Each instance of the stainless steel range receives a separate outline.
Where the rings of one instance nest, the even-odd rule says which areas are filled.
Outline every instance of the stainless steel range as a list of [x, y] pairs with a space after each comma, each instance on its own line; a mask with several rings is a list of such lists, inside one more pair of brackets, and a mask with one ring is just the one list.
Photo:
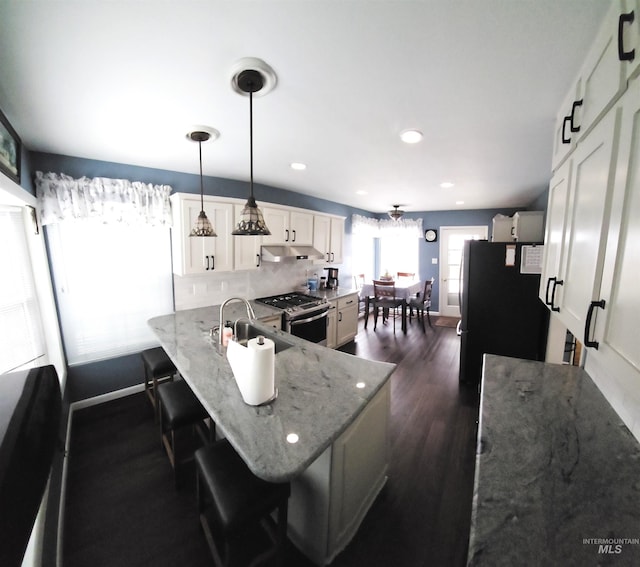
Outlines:
[[284, 294], [255, 299], [259, 302], [283, 311], [283, 330], [309, 341], [321, 344], [326, 344], [327, 332], [327, 314], [329, 307], [326, 299], [293, 292], [295, 293]]

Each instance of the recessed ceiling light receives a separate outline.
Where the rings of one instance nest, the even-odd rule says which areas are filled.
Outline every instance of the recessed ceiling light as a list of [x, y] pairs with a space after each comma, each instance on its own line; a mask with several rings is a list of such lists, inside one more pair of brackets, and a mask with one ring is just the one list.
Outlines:
[[295, 170], [305, 170], [307, 166], [306, 165], [306, 164], [298, 162], [292, 162], [290, 165], [291, 168]]
[[454, 184], [453, 182], [445, 181], [446, 182], [442, 182], [440, 185], [441, 188], [451, 188], [455, 185]]
[[357, 190], [356, 193], [358, 195], [367, 195], [368, 193], [367, 191], [363, 190]]
[[458, 201], [456, 201], [456, 205], [463, 205], [464, 203], [464, 201], [460, 200]]
[[413, 129], [408, 129], [401, 132], [400, 137], [403, 142], [410, 144], [414, 144], [419, 142], [423, 139], [423, 135], [420, 131]]
[[287, 442], [294, 444], [298, 442], [299, 440], [299, 436], [295, 433], [289, 433], [286, 437]]

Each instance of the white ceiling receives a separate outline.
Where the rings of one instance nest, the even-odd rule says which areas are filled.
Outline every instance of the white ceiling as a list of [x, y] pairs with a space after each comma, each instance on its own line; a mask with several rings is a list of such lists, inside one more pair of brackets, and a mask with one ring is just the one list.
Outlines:
[[[0, 105], [28, 149], [191, 173], [198, 172], [197, 146], [184, 137], [194, 124], [218, 128], [222, 137], [203, 146], [204, 174], [247, 181], [249, 173], [248, 99], [231, 90], [232, 66], [242, 57], [260, 57], [274, 68], [279, 81], [270, 94], [254, 98], [254, 181], [378, 212], [398, 203], [407, 211], [464, 209], [524, 206], [540, 194], [549, 182], [554, 116], [610, 3], [599, 0], [320, 0], [100, 1], [0, 0]], [[414, 127], [425, 133], [422, 143], [407, 146], [398, 139], [401, 130]], [[292, 171], [290, 162], [306, 162], [306, 171]], [[456, 183], [450, 190], [439, 187], [444, 180]]]

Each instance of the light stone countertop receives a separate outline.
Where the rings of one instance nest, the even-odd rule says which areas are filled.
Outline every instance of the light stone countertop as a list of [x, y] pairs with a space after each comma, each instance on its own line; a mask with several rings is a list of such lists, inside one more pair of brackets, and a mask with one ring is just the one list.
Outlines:
[[[295, 345], [275, 355], [275, 381], [279, 393], [276, 400], [264, 406], [254, 407], [244, 403], [225, 355], [210, 336], [209, 329], [218, 324], [219, 306], [213, 306], [176, 312], [151, 319], [149, 324], [167, 353], [221, 430], [254, 473], [265, 480], [279, 482], [290, 480], [305, 470], [354, 420], [390, 377], [396, 365], [371, 361], [320, 346], [266, 326], [264, 331], [275, 334]], [[233, 320], [246, 314], [242, 303], [231, 303], [225, 310], [225, 317]], [[251, 301], [258, 319], [279, 311]], [[298, 434], [299, 442], [291, 444], [285, 440], [290, 433]]]
[[468, 559], [468, 565], [481, 566], [640, 565], [640, 446], [585, 371], [578, 367], [543, 363], [485, 354], [481, 399], [478, 452], [476, 463], [473, 509]]

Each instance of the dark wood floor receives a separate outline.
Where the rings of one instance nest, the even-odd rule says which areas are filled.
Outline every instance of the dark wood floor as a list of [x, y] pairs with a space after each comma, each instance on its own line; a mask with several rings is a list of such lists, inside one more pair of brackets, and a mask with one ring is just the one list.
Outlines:
[[[458, 384], [459, 340], [453, 328], [435, 327], [424, 334], [414, 319], [406, 335], [388, 325], [360, 330], [356, 341], [341, 350], [369, 359], [398, 363], [392, 379], [390, 470], [388, 482], [368, 513], [353, 541], [331, 564], [336, 567], [387, 566], [402, 567], [465, 566], [470, 522], [478, 400], [477, 388]], [[212, 564], [196, 519], [194, 491], [186, 484], [179, 492], [173, 489], [171, 470], [161, 450], [148, 404], [141, 394], [76, 412], [73, 423], [64, 532], [64, 567], [150, 565], [195, 567]], [[287, 551], [287, 567], [306, 567], [312, 565], [291, 545]]]

